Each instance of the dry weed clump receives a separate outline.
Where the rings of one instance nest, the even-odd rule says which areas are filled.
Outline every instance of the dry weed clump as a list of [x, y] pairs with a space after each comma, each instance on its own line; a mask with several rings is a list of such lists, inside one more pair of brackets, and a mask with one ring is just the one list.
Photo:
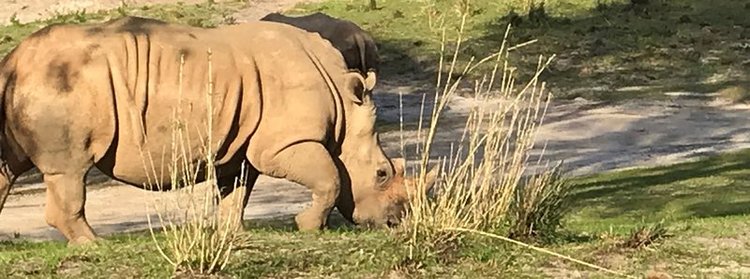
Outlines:
[[[541, 253], [547, 254], [616, 276], [633, 278], [623, 274], [504, 236], [536, 237], [556, 232], [568, 207], [570, 185], [563, 177], [560, 166], [551, 167], [541, 164], [541, 155], [535, 163], [531, 159], [536, 140], [535, 135], [545, 116], [551, 97], [545, 90], [545, 84], [538, 79], [554, 57], [539, 57], [536, 72], [527, 82], [517, 82], [515, 69], [509, 65], [509, 53], [535, 41], [523, 43], [513, 46], [508, 46], [509, 24], [498, 52], [477, 61], [473, 57], [458, 70], [458, 59], [468, 12], [467, 7], [462, 14], [456, 43], [449, 64], [445, 62], [446, 36], [444, 31], [433, 107], [427, 131], [419, 130], [421, 145], [417, 151], [420, 161], [416, 170], [416, 188], [410, 199], [410, 210], [396, 233], [409, 249], [408, 261], [413, 262], [435, 255], [441, 256], [460, 247], [466, 234], [498, 239]], [[434, 187], [434, 196], [424, 193], [428, 164], [442, 112], [455, 94], [465, 78], [482, 64], [494, 61], [493, 69], [474, 82], [474, 94], [480, 102], [500, 99], [498, 107], [478, 106], [469, 113], [463, 133], [448, 156], [443, 157], [438, 161], [444, 170]], [[540, 167], [532, 172], [531, 166]]]
[[[241, 212], [242, 201], [231, 201], [231, 208], [220, 208], [218, 204], [220, 198], [214, 166], [214, 154], [213, 139], [211, 135], [213, 118], [212, 96], [213, 91], [211, 51], [208, 50], [208, 82], [206, 95], [207, 109], [207, 139], [201, 143], [201, 163], [192, 162], [190, 158], [194, 158], [187, 135], [189, 125], [180, 119], [181, 109], [184, 57], [181, 58], [179, 78], [179, 102], [172, 114], [172, 122], [171, 156], [168, 171], [171, 186], [170, 191], [177, 197], [172, 201], [154, 204], [156, 213], [163, 231], [163, 237], [157, 237], [151, 215], [147, 216], [153, 241], [160, 253], [171, 264], [175, 274], [213, 274], [223, 269], [228, 263], [233, 251], [247, 241], [247, 236], [237, 225], [235, 215]], [[164, 171], [163, 166], [154, 166], [149, 154], [142, 154], [152, 181], [146, 186], [163, 190], [163, 185], [159, 183], [157, 169]], [[243, 170], [234, 184], [235, 190], [244, 190], [244, 165]], [[232, 195], [238, 197], [244, 195]]]
[[[434, 104], [428, 130], [420, 133], [426, 135], [419, 153], [421, 161], [417, 170], [417, 189], [411, 203], [410, 212], [399, 233], [408, 241], [412, 256], [420, 252], [435, 253], [455, 245], [461, 238], [461, 232], [453, 229], [457, 228], [489, 232], [503, 231], [512, 219], [511, 208], [527, 171], [531, 151], [534, 147], [536, 130], [541, 123], [551, 97], [545, 90], [545, 84], [539, 81], [539, 76], [550, 63], [552, 58], [539, 57], [537, 72], [527, 83], [519, 83], [515, 78], [515, 69], [509, 65], [508, 58], [511, 52], [525, 45], [508, 46], [507, 39], [510, 29], [510, 25], [498, 52], [478, 61], [473, 58], [461, 69], [457, 69], [466, 18], [464, 13], [458, 32], [458, 36], [451, 60], [446, 68], [444, 55], [446, 47], [444, 31]], [[463, 134], [454, 151], [440, 162], [445, 170], [440, 181], [435, 186], [437, 193], [432, 197], [428, 197], [423, 190], [428, 161], [441, 114], [465, 77], [480, 65], [494, 60], [494, 66], [491, 72], [474, 82], [475, 97], [481, 101], [498, 98], [504, 101], [496, 109], [480, 105], [469, 113]], [[545, 174], [550, 170], [543, 170], [539, 179], [528, 180], [532, 186], [527, 188], [545, 191], [551, 188], [539, 184], [554, 183], [558, 176]], [[524, 220], [525, 223], [539, 224], [533, 220]], [[533, 214], [538, 209], [525, 209]], [[447, 75], [444, 79], [443, 70], [447, 70]]]
[[549, 170], [537, 175], [533, 175], [526, 179], [526, 182], [522, 184], [517, 188], [516, 197], [511, 210], [511, 220], [508, 234], [511, 238], [525, 240], [529, 240], [554, 236], [557, 230], [561, 227], [562, 219], [568, 212], [570, 208], [570, 202], [571, 184], [563, 177], [560, 165], [558, 165]]
[[750, 88], [746, 85], [734, 85], [736, 86], [731, 86], [721, 89], [717, 93], [720, 99], [728, 102], [732, 104], [745, 103], [750, 100]]
[[657, 241], [664, 238], [668, 236], [669, 231], [663, 222], [659, 222], [654, 224], [646, 225], [642, 225], [637, 227], [632, 230], [630, 234], [619, 246], [626, 248], [638, 249], [647, 247], [651, 245]]

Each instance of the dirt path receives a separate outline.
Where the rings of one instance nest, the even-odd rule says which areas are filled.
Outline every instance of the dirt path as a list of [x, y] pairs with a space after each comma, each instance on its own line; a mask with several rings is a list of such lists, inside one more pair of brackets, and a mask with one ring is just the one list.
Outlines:
[[[669, 102], [651, 102], [635, 101], [613, 105], [580, 100], [554, 103], [539, 133], [539, 146], [547, 144], [546, 158], [554, 161], [564, 159], [572, 174], [584, 174], [625, 167], [665, 164], [727, 150], [750, 147], [750, 121], [746, 121], [750, 106], [716, 104], [707, 100], [677, 99]], [[147, 216], [152, 205], [170, 203], [178, 196], [173, 193], [152, 193], [114, 182], [93, 170], [89, 180], [97, 185], [89, 188], [86, 210], [89, 221], [99, 234], [147, 229]], [[17, 237], [32, 239], [62, 239], [61, 234], [45, 225], [43, 213], [44, 198], [42, 185], [38, 174], [29, 174], [19, 181], [0, 215], [0, 239]], [[249, 219], [294, 215], [309, 204], [309, 192], [302, 186], [269, 177], [260, 177], [244, 215]], [[383, 81], [375, 95], [379, 106], [379, 119], [397, 124], [399, 116], [399, 92], [403, 92], [405, 113], [404, 117], [407, 122], [417, 119], [422, 95], [426, 90]], [[446, 155], [451, 141], [460, 135], [464, 123], [459, 120], [475, 102], [470, 99], [457, 97], [452, 102], [446, 118], [448, 122], [437, 136], [436, 151]], [[257, 1], [257, 6], [239, 13], [237, 18], [242, 21], [257, 19], [269, 12], [290, 7], [295, 1], [270, 1]], [[381, 133], [381, 139], [388, 156], [398, 156], [400, 147], [398, 130]], [[413, 147], [416, 132], [408, 131], [404, 134], [407, 150]], [[120, 2], [119, 1], [97, 1], [98, 4]], [[156, 1], [136, 1], [143, 3]]]
[[[546, 123], [539, 131], [538, 145], [548, 144], [545, 158], [555, 161], [564, 159], [572, 174], [585, 174], [626, 167], [666, 164], [724, 151], [750, 147], [750, 122], [746, 120], [750, 106], [732, 106], [718, 105], [702, 100], [676, 100], [671, 102], [634, 102], [612, 105], [583, 101], [556, 102], [551, 106]], [[154, 193], [112, 182], [100, 175], [93, 175], [94, 180], [111, 187], [97, 187], [89, 190], [86, 211], [90, 222], [96, 231], [103, 234], [144, 229], [148, 227], [146, 215], [153, 212], [150, 208], [157, 203], [172, 203], [178, 195], [171, 193]], [[44, 197], [43, 193], [22, 194], [42, 187], [38, 177], [25, 179], [26, 184], [17, 186], [1, 213], [0, 238], [19, 237], [33, 239], [62, 239], [60, 235], [45, 224], [43, 215]], [[262, 176], [254, 190], [245, 214], [248, 219], [288, 216], [295, 214], [308, 205], [310, 199], [309, 192], [302, 186], [282, 180]], [[405, 117], [407, 121], [417, 117], [422, 91], [394, 86], [383, 86], [377, 94], [380, 107], [379, 117], [387, 121], [398, 120], [398, 91], [404, 92], [404, 105], [408, 110]], [[460, 136], [463, 123], [459, 120], [445, 126], [437, 136], [435, 148], [439, 154], [447, 154], [452, 140]], [[400, 136], [398, 131], [389, 131], [380, 135], [388, 156], [398, 156], [400, 148]], [[461, 119], [467, 108], [474, 104], [471, 99], [455, 98], [451, 105], [447, 120]], [[407, 151], [413, 145], [417, 132], [407, 130], [404, 135]]]
[[[25, 23], [39, 19], [49, 18], [57, 14], [64, 14], [81, 10], [92, 11], [111, 9], [116, 8], [123, 4], [130, 5], [140, 5], [176, 2], [168, 0], [78, 0], [74, 1], [66, 0], [0, 0], [0, 4], [3, 8], [0, 11], [0, 24], [7, 24], [14, 15], [21, 23]], [[182, 2], [188, 4], [202, 2], [201, 0], [183, 0]]]

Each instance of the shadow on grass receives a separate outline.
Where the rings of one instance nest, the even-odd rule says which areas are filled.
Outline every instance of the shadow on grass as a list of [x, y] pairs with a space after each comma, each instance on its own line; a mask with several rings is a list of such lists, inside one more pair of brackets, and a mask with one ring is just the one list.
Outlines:
[[[509, 43], [514, 44], [536, 39], [537, 43], [523, 48], [513, 65], [519, 67], [522, 79], [528, 78], [536, 68], [538, 55], [558, 54], [557, 58], [542, 78], [550, 83], [557, 96], [571, 98], [622, 99], [640, 97], [634, 92], [610, 92], [618, 88], [633, 86], [665, 86], [678, 91], [693, 91], [716, 90], [704, 86], [715, 82], [732, 82], [745, 79], [750, 61], [745, 57], [750, 47], [750, 17], [745, 16], [750, 10], [750, 5], [744, 1], [724, 0], [709, 1], [695, 0], [682, 1], [666, 0], [651, 0], [644, 4], [634, 5], [625, 0], [601, 1], [589, 0], [567, 1], [554, 1], [542, 9], [534, 9], [528, 14], [522, 3], [485, 0], [472, 1], [463, 52], [466, 56], [484, 57], [499, 49], [508, 23], [514, 24]], [[303, 13], [319, 11], [354, 21], [373, 35], [380, 45], [384, 77], [400, 77], [408, 73], [418, 73], [420, 77], [430, 77], [436, 73], [441, 34], [433, 22], [441, 17], [445, 19], [450, 32], [454, 32], [459, 21], [452, 1], [434, 1], [418, 7], [406, 0], [395, 0], [381, 5], [381, 9], [376, 11], [364, 10], [354, 3], [328, 2], [306, 5], [294, 12]], [[584, 89], [606, 87], [605, 93]], [[640, 92], [647, 97], [658, 96], [653, 92]], [[453, 42], [450, 33], [447, 42]]]
[[[295, 220], [295, 215], [285, 215], [279, 217], [249, 220], [244, 221], [247, 230], [268, 230], [290, 232], [297, 231]], [[358, 230], [355, 226], [346, 220], [338, 211], [334, 209], [328, 219], [327, 229], [337, 231], [351, 231]]]
[[[726, 81], [745, 78], [747, 71], [747, 44], [750, 40], [750, 33], [746, 29], [750, 24], [750, 19], [746, 15], [750, 9], [750, 4], [743, 1], [724, 0], [710, 1], [692, 0], [688, 1], [652, 0], [646, 4], [634, 5], [629, 1], [616, 1], [612, 4], [597, 4], [591, 9], [576, 15], [548, 15], [544, 9], [536, 9], [532, 16], [518, 16], [508, 15], [489, 20], [483, 28], [487, 31], [484, 36], [475, 39], [476, 45], [480, 47], [501, 41], [508, 23], [514, 23], [514, 40], [520, 42], [532, 39], [540, 39], [539, 43], [526, 48], [520, 63], [532, 68], [536, 64], [535, 55], [556, 53], [560, 56], [546, 75], [546, 79], [556, 86], [564, 88], [605, 86], [612, 88], [636, 85], [666, 85], [675, 90], [699, 90], [704, 89], [694, 84], [715, 80]], [[615, 92], [602, 96], [585, 96], [587, 92], [575, 92], [566, 97], [628, 98], [616, 95], [631, 95], [627, 92]]]
[[671, 214], [680, 219], [718, 217], [750, 214], [750, 189], [745, 186], [750, 180], [750, 149], [736, 153], [717, 156], [707, 159], [670, 166], [647, 169], [637, 169], [603, 175], [583, 181], [577, 186], [578, 190], [573, 197], [579, 207], [601, 206], [605, 209], [593, 215], [608, 218], [625, 215], [632, 215], [650, 218], [656, 215]]

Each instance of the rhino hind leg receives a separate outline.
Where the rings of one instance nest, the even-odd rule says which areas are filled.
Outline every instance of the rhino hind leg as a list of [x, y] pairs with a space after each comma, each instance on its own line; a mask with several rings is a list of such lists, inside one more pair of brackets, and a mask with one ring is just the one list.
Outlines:
[[[86, 129], [71, 129], [71, 125], [47, 126], [45, 130], [31, 128], [49, 120], [43, 119], [38, 122], [29, 122], [17, 123], [18, 126], [24, 128], [18, 135], [20, 145], [25, 150], [29, 150], [29, 157], [43, 174], [43, 178], [46, 188], [45, 221], [64, 235], [70, 245], [84, 244], [96, 240], [96, 236], [86, 219], [84, 206], [86, 201], [85, 176], [94, 164], [94, 156], [88, 147], [98, 143], [89, 138], [90, 131]], [[69, 123], [67, 119], [58, 119], [58, 122]]]
[[4, 204], [17, 177], [29, 170], [34, 166], [29, 162], [24, 162], [26, 163], [17, 167], [12, 167], [5, 163], [6, 167], [0, 170], [0, 214], [4, 206]]
[[308, 187], [312, 193], [312, 205], [298, 214], [295, 219], [299, 231], [309, 231], [320, 230], [326, 225], [327, 219], [338, 197], [340, 190], [340, 182], [339, 173], [330, 154], [321, 144], [314, 142], [302, 142], [286, 148], [278, 153], [267, 165], [274, 166], [272, 170], [260, 170], [264, 173], [289, 180]]
[[244, 182], [238, 185], [235, 184], [235, 176], [231, 176], [219, 178], [217, 182], [221, 198], [218, 202], [219, 204], [220, 216], [222, 219], [222, 224], [229, 224], [229, 229], [239, 229], [243, 228], [243, 221], [244, 211], [255, 183], [260, 173], [252, 167], [244, 177]]
[[68, 240], [70, 245], [84, 244], [95, 240], [96, 236], [86, 219], [84, 210], [85, 198], [85, 183], [84, 181], [88, 168], [70, 172], [54, 173], [44, 173], [44, 180], [47, 190], [46, 196], [45, 219], [49, 225], [59, 230]]

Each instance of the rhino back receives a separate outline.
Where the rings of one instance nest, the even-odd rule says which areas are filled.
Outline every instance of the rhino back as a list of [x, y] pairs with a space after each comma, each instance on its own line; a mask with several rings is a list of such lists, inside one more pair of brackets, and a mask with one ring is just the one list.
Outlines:
[[[237, 162], [237, 156], [245, 156], [259, 169], [273, 167], [263, 165], [264, 159], [298, 141], [315, 141], [330, 145], [340, 137], [343, 123], [341, 101], [336, 85], [346, 68], [334, 48], [318, 36], [289, 27], [268, 26], [258, 23], [212, 29], [191, 28], [138, 18], [125, 18], [106, 23], [80, 26], [62, 25], [40, 30], [19, 45], [17, 59], [28, 63], [17, 63], [18, 81], [11, 102], [6, 102], [6, 109], [18, 112], [7, 120], [16, 124], [14, 131], [27, 133], [24, 151], [29, 151], [29, 156], [43, 156], [46, 149], [33, 146], [43, 130], [50, 127], [70, 132], [61, 133], [58, 137], [89, 142], [90, 149], [80, 151], [91, 154], [102, 171], [124, 182], [139, 186], [148, 181], [147, 171], [165, 168], [171, 155], [173, 127], [180, 127], [189, 143], [187, 147], [195, 163], [201, 158], [202, 142], [207, 141], [208, 112], [212, 111], [213, 146], [220, 163]], [[169, 180], [165, 173], [159, 180]], [[50, 109], [57, 113], [41, 113]]]
[[[99, 146], [95, 158], [101, 170], [124, 181], [138, 185], [146, 181], [144, 163], [144, 158], [152, 157], [154, 168], [160, 169], [171, 156], [172, 134], [174, 127], [184, 127], [185, 138], [189, 139], [188, 152], [198, 155], [206, 138], [208, 114], [208, 97], [211, 101], [214, 146], [223, 161], [229, 160], [239, 148], [236, 141], [247, 141], [236, 127], [244, 125], [253, 128], [254, 124], [237, 123], [238, 119], [251, 120], [241, 116], [259, 108], [251, 106], [240, 107], [243, 82], [239, 64], [231, 47], [219, 40], [215, 40], [207, 30], [172, 25], [148, 19], [125, 18], [101, 24], [50, 26], [32, 35], [19, 46], [21, 61], [34, 61], [36, 66], [18, 65], [17, 99], [28, 99], [34, 101], [10, 102], [10, 106], [23, 106], [24, 113], [18, 113], [19, 118], [34, 118], [32, 123], [49, 122], [66, 117], [58, 115], [40, 116], [33, 111], [53, 108], [57, 111], [87, 111], [75, 120], [56, 124], [70, 130], [91, 130], [86, 133], [100, 135], [95, 139]], [[208, 52], [211, 48], [212, 71], [210, 96], [208, 86]], [[26, 125], [28, 129], [42, 129], [37, 125]]]
[[284, 23], [307, 31], [319, 33], [321, 37], [331, 42], [334, 47], [340, 51], [349, 68], [359, 70], [364, 73], [370, 70], [378, 71], [380, 61], [377, 47], [372, 37], [365, 31], [356, 24], [347, 20], [335, 18], [323, 13], [317, 12], [312, 14], [296, 17], [287, 16], [277, 13], [270, 13], [260, 20]]

